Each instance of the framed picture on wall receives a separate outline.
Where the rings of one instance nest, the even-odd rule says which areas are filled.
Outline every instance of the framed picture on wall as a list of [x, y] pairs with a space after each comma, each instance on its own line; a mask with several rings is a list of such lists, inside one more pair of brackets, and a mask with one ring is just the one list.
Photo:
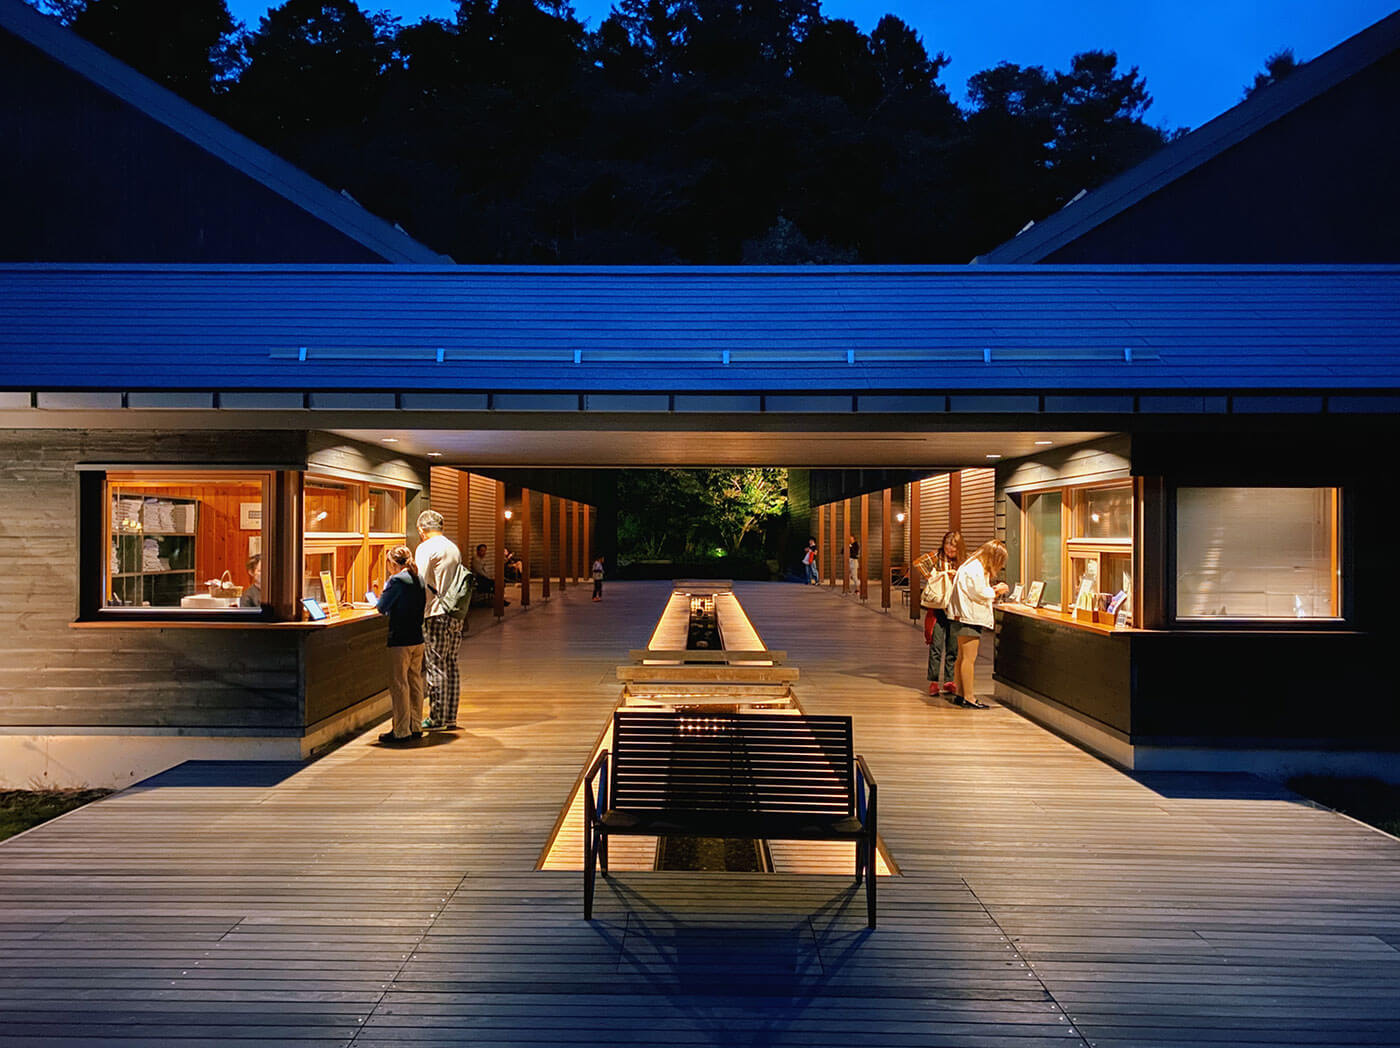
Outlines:
[[1044, 589], [1044, 581], [1034, 581], [1029, 584], [1029, 588], [1026, 593], [1024, 603], [1031, 607], [1039, 607]]

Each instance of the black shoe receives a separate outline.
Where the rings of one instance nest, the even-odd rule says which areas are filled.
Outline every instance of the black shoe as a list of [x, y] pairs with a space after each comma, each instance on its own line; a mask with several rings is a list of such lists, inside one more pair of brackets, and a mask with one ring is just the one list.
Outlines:
[[410, 741], [416, 741], [422, 738], [424, 733], [421, 730], [412, 732], [405, 738]]
[[378, 742], [385, 745], [398, 745], [410, 740], [411, 736], [399, 737], [390, 731], [378, 735]]

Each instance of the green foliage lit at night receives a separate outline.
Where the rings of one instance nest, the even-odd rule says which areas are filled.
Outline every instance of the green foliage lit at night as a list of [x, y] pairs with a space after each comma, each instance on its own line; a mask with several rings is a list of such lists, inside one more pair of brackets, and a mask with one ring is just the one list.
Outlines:
[[620, 562], [663, 560], [677, 562], [695, 562], [744, 555], [763, 560], [787, 512], [787, 470], [756, 467], [743, 469], [670, 469], [621, 471], [618, 482], [618, 541]]

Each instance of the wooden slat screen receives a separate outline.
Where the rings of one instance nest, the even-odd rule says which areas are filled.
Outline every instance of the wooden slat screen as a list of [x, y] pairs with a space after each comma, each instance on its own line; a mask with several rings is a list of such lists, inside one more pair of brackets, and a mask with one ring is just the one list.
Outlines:
[[[444, 534], [461, 546], [462, 538], [460, 530], [461, 522], [458, 517], [458, 501], [459, 481], [463, 474], [455, 468], [433, 466], [430, 471], [430, 486], [429, 497], [430, 507], [444, 516]], [[411, 520], [406, 522], [409, 533], [413, 533], [416, 522]]]
[[921, 552], [933, 552], [937, 550], [942, 537], [949, 528], [949, 479], [946, 474], [924, 479], [918, 483], [920, 506], [920, 542]]
[[477, 544], [486, 544], [485, 560], [489, 577], [495, 579], [499, 577], [494, 561], [494, 516], [495, 480], [475, 473], [468, 475], [470, 492], [468, 538], [467, 542], [460, 544], [464, 560], [469, 560]]
[[995, 469], [985, 468], [981, 469], [968, 469], [961, 471], [962, 484], [961, 495], [961, 529], [969, 554], [982, 544], [996, 537], [994, 496], [995, 488]]
[[854, 813], [851, 717], [798, 717], [787, 715], [618, 712], [614, 714], [612, 808], [629, 812], [655, 814], [669, 811], [718, 816], [768, 814], [846, 816]]

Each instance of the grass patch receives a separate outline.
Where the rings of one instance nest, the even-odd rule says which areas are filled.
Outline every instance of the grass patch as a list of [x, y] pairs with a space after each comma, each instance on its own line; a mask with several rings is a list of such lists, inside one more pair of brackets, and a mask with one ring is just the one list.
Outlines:
[[36, 791], [14, 790], [0, 791], [0, 841], [50, 819], [108, 795], [113, 791], [105, 789], [75, 789], [71, 790], [46, 790]]
[[1309, 798], [1396, 836], [1400, 836], [1400, 787], [1377, 779], [1310, 775], [1291, 778], [1287, 783], [1288, 788]]

